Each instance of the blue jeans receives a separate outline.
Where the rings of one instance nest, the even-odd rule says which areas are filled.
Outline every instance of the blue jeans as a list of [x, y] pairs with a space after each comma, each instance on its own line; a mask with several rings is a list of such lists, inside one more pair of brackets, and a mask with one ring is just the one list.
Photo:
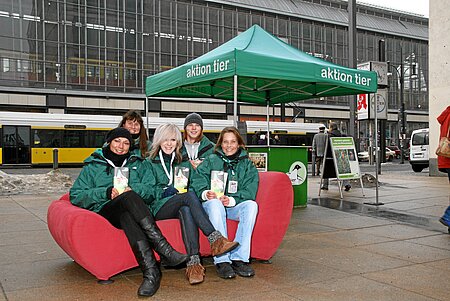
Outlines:
[[227, 237], [227, 231], [226, 218], [239, 222], [235, 238], [235, 241], [239, 243], [239, 247], [230, 252], [223, 255], [214, 257], [214, 263], [216, 264], [226, 262], [231, 263], [232, 260], [238, 260], [249, 263], [252, 232], [255, 224], [258, 211], [258, 204], [254, 201], [250, 200], [240, 203], [233, 207], [224, 207], [222, 203], [218, 199], [214, 199], [203, 202], [203, 207], [208, 215], [210, 220], [216, 230], [217, 229], [223, 236]]
[[450, 224], [450, 206], [448, 206], [443, 216], [442, 217], [446, 222]]

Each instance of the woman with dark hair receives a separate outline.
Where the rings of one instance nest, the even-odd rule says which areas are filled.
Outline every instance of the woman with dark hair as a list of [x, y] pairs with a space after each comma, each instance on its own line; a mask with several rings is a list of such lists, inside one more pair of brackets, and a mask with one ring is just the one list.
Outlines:
[[186, 276], [190, 284], [197, 284], [204, 281], [204, 267], [200, 264], [199, 249], [199, 228], [208, 239], [210, 243], [212, 256], [217, 256], [230, 251], [237, 247], [238, 243], [229, 241], [216, 230], [210, 221], [195, 193], [191, 192], [180, 193], [175, 187], [179, 187], [178, 182], [181, 181], [187, 185], [187, 177], [178, 173], [180, 165], [182, 159], [181, 155], [182, 139], [181, 133], [177, 126], [173, 124], [164, 124], [157, 127], [154, 134], [152, 146], [148, 160], [150, 161], [150, 171], [149, 184], [153, 189], [153, 195], [151, 199], [146, 200], [156, 220], [179, 218], [182, 232], [182, 236], [187, 252], [190, 257], [187, 263]]
[[176, 266], [186, 261], [188, 257], [175, 251], [160, 232], [151, 213], [143, 200], [151, 197], [151, 188], [141, 180], [148, 177], [149, 163], [140, 156], [129, 152], [132, 139], [130, 132], [126, 128], [119, 127], [112, 130], [107, 134], [106, 145], [102, 148], [97, 150], [84, 161], [85, 165], [70, 190], [70, 200], [74, 205], [97, 213], [105, 218], [116, 228], [123, 229], [143, 274], [144, 279], [138, 290], [138, 296], [153, 296], [160, 286], [161, 272], [153, 254], [153, 250], [159, 253], [162, 259], [167, 265]]
[[203, 206], [215, 228], [227, 238], [227, 218], [239, 222], [236, 234], [235, 241], [239, 243], [239, 247], [221, 256], [215, 256], [214, 261], [219, 277], [226, 279], [234, 278], [236, 274], [243, 277], [252, 277], [255, 273], [249, 264], [250, 254], [251, 238], [258, 211], [258, 207], [255, 201], [259, 180], [258, 172], [252, 161], [248, 157], [243, 139], [235, 127], [227, 127], [222, 130], [215, 148], [215, 153], [206, 158], [193, 175], [191, 187], [203, 202]]
[[131, 110], [124, 114], [121, 121], [118, 126], [123, 127], [130, 131], [132, 137], [134, 141], [134, 143], [131, 147], [130, 151], [135, 154], [144, 157], [146, 157], [149, 149], [151, 145], [148, 139], [147, 131], [146, 131], [142, 117], [138, 111], [134, 110]]

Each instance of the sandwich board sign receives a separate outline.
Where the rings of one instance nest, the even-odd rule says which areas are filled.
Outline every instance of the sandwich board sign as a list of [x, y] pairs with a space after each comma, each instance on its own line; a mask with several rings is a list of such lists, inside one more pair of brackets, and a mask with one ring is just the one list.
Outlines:
[[357, 179], [361, 177], [358, 159], [357, 159], [355, 146], [354, 144], [353, 137], [331, 137], [330, 139], [333, 158], [336, 174], [338, 179], [340, 180]]
[[[341, 198], [343, 198], [342, 191], [344, 180], [359, 179], [361, 186], [363, 197], [364, 195], [363, 184], [360, 169], [353, 137], [330, 137], [327, 141], [326, 149], [327, 151], [322, 166], [320, 187], [322, 185], [322, 180], [325, 178], [337, 178]], [[331, 157], [328, 151], [330, 147], [331, 151]], [[320, 188], [319, 189], [319, 197], [320, 195]]]

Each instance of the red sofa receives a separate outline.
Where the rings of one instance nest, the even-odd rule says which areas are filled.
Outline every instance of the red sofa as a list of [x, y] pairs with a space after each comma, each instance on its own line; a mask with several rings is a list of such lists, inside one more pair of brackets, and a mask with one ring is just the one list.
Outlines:
[[[137, 263], [123, 231], [114, 227], [103, 217], [90, 211], [72, 205], [69, 200], [69, 194], [65, 194], [58, 200], [53, 201], [48, 209], [47, 219], [50, 232], [57, 244], [76, 262], [100, 280], [107, 280], [112, 276], [128, 269], [136, 267]], [[259, 211], [252, 238], [251, 257], [257, 259], [267, 260], [271, 258], [278, 248], [287, 230], [289, 224], [293, 206], [293, 191], [291, 183], [286, 174], [279, 172], [261, 172], [259, 187], [256, 199], [259, 207]], [[185, 253], [179, 222], [176, 218], [157, 222], [162, 232], [174, 248], [181, 252]], [[210, 248], [206, 237], [200, 232], [200, 252], [202, 256], [210, 256]], [[233, 239], [237, 228], [237, 222], [228, 220], [229, 239]]]

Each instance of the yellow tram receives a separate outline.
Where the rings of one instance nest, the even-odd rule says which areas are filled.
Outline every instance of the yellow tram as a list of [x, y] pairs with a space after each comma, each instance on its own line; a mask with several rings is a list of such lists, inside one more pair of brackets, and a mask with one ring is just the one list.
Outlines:
[[[53, 150], [58, 149], [58, 163], [65, 165], [78, 165], [97, 148], [102, 146], [107, 132], [119, 124], [122, 116], [33, 113], [0, 111], [0, 166], [10, 166], [51, 165], [53, 161]], [[298, 123], [270, 122], [271, 135], [279, 135], [281, 145], [296, 145], [311, 146], [313, 136], [322, 124], [312, 123]], [[216, 141], [221, 130], [226, 126], [233, 126], [233, 120], [204, 119], [204, 132], [212, 141]], [[255, 144], [254, 136], [266, 131], [267, 123], [259, 121], [248, 121], [244, 124], [247, 129], [247, 140], [249, 145]], [[151, 137], [157, 125], [169, 122], [178, 125], [182, 130], [184, 122], [184, 118], [161, 118], [149, 117], [147, 121], [144, 117], [144, 122], [147, 126]]]

